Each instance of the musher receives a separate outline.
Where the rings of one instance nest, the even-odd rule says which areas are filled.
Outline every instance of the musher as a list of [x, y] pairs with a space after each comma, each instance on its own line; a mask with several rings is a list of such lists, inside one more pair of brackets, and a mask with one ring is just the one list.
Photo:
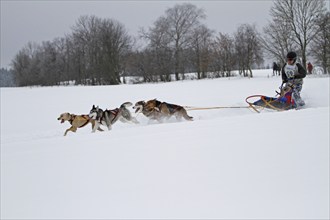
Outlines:
[[306, 71], [304, 67], [299, 63], [297, 61], [297, 54], [292, 51], [287, 54], [287, 61], [284, 65], [282, 69], [282, 80], [283, 84], [286, 83], [286, 86], [290, 86], [292, 89], [292, 97], [296, 106], [294, 107], [298, 108], [301, 107], [305, 105], [305, 103], [301, 98], [300, 93], [302, 89], [303, 82], [303, 78], [307, 77], [306, 76]]

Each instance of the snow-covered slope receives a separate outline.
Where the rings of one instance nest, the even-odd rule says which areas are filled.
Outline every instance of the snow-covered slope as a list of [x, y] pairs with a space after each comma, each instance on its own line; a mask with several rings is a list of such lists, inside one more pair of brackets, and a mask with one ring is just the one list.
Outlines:
[[141, 123], [137, 125], [117, 122], [111, 131], [91, 133], [90, 125], [63, 137], [64, 130], [70, 127], [69, 123], [61, 124], [56, 119], [63, 112], [87, 114], [93, 104], [109, 109], [114, 108], [127, 101], [134, 102], [156, 98], [160, 100], [185, 106], [206, 107], [231, 106], [246, 106], [245, 98], [250, 95], [259, 94], [274, 96], [281, 82], [280, 77], [267, 77], [272, 70], [259, 70], [254, 79], [235, 78], [153, 84], [85, 87], [9, 88], [1, 88], [1, 218], [59, 219], [64, 218], [86, 219], [105, 218], [226, 218], [246, 219], [250, 218], [329, 219], [329, 78], [316, 78], [309, 76], [305, 79], [302, 96], [306, 103], [306, 109], [283, 112], [264, 111], [258, 114], [248, 109], [228, 109], [187, 111], [195, 120], [190, 122], [149, 123], [142, 114], [136, 116]]

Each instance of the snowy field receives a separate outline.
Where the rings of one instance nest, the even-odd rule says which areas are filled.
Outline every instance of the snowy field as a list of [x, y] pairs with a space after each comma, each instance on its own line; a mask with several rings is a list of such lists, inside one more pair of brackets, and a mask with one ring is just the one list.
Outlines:
[[187, 111], [195, 120], [191, 122], [171, 120], [163, 124], [151, 123], [141, 114], [137, 115], [130, 109], [141, 123], [136, 125], [117, 122], [110, 131], [92, 133], [90, 124], [74, 133], [70, 132], [64, 138], [63, 133], [70, 126], [68, 122], [61, 124], [57, 119], [61, 113], [87, 114], [94, 103], [102, 108], [112, 109], [127, 101], [134, 102], [157, 98], [162, 101], [188, 106], [203, 107], [234, 106], [246, 106], [245, 100], [247, 96], [259, 94], [273, 96], [281, 83], [280, 77], [268, 77], [272, 70], [258, 70], [253, 79], [239, 77], [152, 84], [85, 87], [1, 88], [1, 219], [107, 219], [142, 218], [257, 219], [329, 219], [329, 78], [307, 76], [301, 94], [306, 103], [306, 109], [278, 112], [264, 110], [259, 114], [248, 109], [227, 109]]

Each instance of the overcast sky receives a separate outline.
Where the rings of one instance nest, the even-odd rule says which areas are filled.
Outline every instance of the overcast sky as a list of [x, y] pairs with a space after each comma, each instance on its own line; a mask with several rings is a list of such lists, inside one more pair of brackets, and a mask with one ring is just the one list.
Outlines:
[[1, 0], [1, 67], [8, 68], [11, 61], [16, 54], [20, 50], [29, 42], [35, 42], [39, 44], [43, 41], [51, 41], [57, 37], [62, 37], [71, 32], [71, 28], [81, 15], [93, 15], [103, 18], [111, 18], [121, 22], [132, 36], [136, 36], [140, 27], [149, 28], [158, 17], [164, 14], [166, 9], [173, 7], [176, 4], [181, 4], [185, 2], [189, 2], [205, 10], [207, 17], [204, 22], [209, 28], [219, 32], [231, 34], [235, 31], [239, 25], [245, 23], [256, 24], [259, 30], [268, 23], [270, 19], [269, 12], [273, 3], [272, 0], [230, 0], [196, 1], [141, 1], [137, 0], [133, 1], [104, 1], [88, 0], [80, 1], [76, 0], [72, 1], [64, 1], [60, 0], [54, 1], [5, 0]]

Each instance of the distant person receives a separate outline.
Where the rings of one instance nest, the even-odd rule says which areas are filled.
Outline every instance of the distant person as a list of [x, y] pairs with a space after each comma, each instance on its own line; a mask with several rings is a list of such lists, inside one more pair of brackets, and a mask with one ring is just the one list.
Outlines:
[[280, 75], [281, 68], [280, 65], [275, 62], [273, 62], [273, 76], [278, 75]]
[[306, 76], [306, 71], [304, 67], [299, 63], [297, 61], [297, 55], [296, 53], [291, 51], [287, 55], [287, 61], [284, 65], [282, 69], [282, 81], [292, 88], [292, 97], [294, 101], [297, 108], [298, 108], [305, 105], [305, 103], [301, 98], [300, 93], [302, 89], [303, 82], [303, 78], [307, 77]]
[[307, 65], [308, 74], [312, 74], [313, 66], [309, 61]]

